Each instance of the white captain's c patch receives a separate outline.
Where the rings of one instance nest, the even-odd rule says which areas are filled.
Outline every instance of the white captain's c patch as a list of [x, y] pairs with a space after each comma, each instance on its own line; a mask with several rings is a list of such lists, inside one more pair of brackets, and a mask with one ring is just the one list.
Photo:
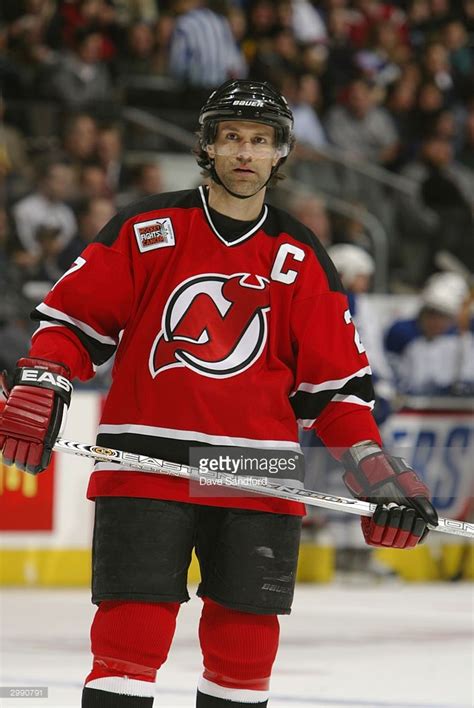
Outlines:
[[134, 224], [134, 231], [139, 249], [142, 253], [156, 249], [175, 245], [175, 238], [172, 223], [170, 218], [159, 218]]

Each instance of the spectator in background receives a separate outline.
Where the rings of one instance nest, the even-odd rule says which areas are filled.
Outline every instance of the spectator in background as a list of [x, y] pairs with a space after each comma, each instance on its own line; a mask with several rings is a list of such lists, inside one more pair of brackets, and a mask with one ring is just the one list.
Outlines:
[[80, 110], [97, 108], [96, 103], [102, 103], [109, 100], [112, 93], [112, 83], [107, 69], [102, 60], [102, 35], [93, 28], [78, 29], [75, 36], [75, 47], [58, 63], [49, 76], [49, 96], [71, 109]]
[[74, 168], [79, 172], [82, 167], [89, 161], [94, 158], [97, 148], [98, 128], [95, 119], [87, 113], [80, 113], [70, 116], [66, 123], [63, 134], [63, 148], [69, 160]]
[[410, 60], [403, 63], [402, 68], [401, 79], [409, 83], [416, 89], [421, 85], [422, 81], [422, 75], [421, 68], [419, 62], [415, 58], [411, 58]]
[[99, 130], [97, 142], [97, 153], [99, 162], [105, 171], [106, 175], [107, 184], [111, 193], [115, 193], [124, 186], [127, 180], [127, 171], [124, 162], [124, 150], [122, 130], [118, 124], [112, 124], [101, 127]]
[[58, 257], [62, 248], [60, 228], [55, 226], [41, 224], [36, 228], [35, 238], [38, 248], [35, 259], [26, 271], [27, 279], [36, 283], [44, 283], [44, 293], [48, 292], [54, 283], [59, 279], [63, 272], [58, 263]]
[[47, 32], [54, 8], [50, 2], [27, 2], [25, 3], [17, 3], [17, 15], [9, 25], [7, 34], [9, 54], [13, 61], [13, 66], [18, 79], [16, 85], [12, 85], [14, 92], [6, 94], [9, 98], [14, 99], [21, 97], [36, 97], [38, 93], [38, 82], [44, 69], [51, 65], [55, 60], [55, 53], [47, 41]]
[[68, 245], [58, 255], [57, 262], [61, 273], [68, 269], [85, 248], [89, 245], [103, 227], [113, 216], [116, 212], [115, 206], [112, 200], [102, 197], [94, 197], [85, 201], [78, 215], [78, 232]]
[[21, 77], [19, 68], [14, 60], [12, 56], [8, 56], [9, 41], [8, 34], [8, 25], [4, 24], [0, 18], [0, 86], [4, 97], [8, 98], [17, 97], [22, 95], [21, 86]]
[[184, 84], [196, 88], [205, 89], [214, 87], [231, 78], [244, 78], [247, 74], [247, 66], [243, 55], [234, 38], [227, 18], [211, 10], [200, 0], [174, 0], [171, 7], [178, 15], [172, 36], [169, 54], [169, 74]]
[[408, 78], [402, 77], [392, 85], [389, 89], [386, 102], [386, 106], [394, 122], [399, 137], [399, 141], [400, 148], [396, 159], [392, 166], [398, 168], [414, 156], [415, 147], [414, 142], [414, 119], [413, 115], [416, 104], [416, 85]]
[[327, 32], [326, 27], [316, 7], [307, 0], [281, 0], [277, 3], [281, 13], [281, 6], [285, 4], [288, 8], [291, 21], [291, 28], [294, 34], [296, 41], [301, 44], [309, 44], [325, 42], [327, 38]]
[[114, 5], [116, 9], [117, 18], [121, 25], [124, 26], [137, 22], [155, 23], [158, 19], [158, 3], [154, 0], [114, 0]]
[[471, 106], [467, 115], [463, 132], [463, 139], [458, 158], [460, 163], [474, 172], [474, 101], [472, 101]]
[[117, 198], [117, 205], [120, 209], [130, 203], [163, 191], [163, 180], [160, 165], [156, 162], [147, 162], [136, 166], [132, 172], [133, 176], [131, 189], [120, 193]]
[[156, 49], [153, 64], [156, 73], [160, 75], [168, 75], [168, 65], [169, 47], [171, 42], [171, 38], [174, 30], [175, 18], [170, 13], [165, 13], [160, 15], [154, 29], [155, 43]]
[[307, 74], [311, 74], [319, 80], [323, 77], [327, 70], [328, 64], [328, 50], [325, 44], [318, 43], [301, 46], [300, 49], [301, 73]]
[[462, 4], [461, 15], [466, 27], [471, 34], [474, 27], [474, 0], [462, 0]]
[[276, 16], [276, 26], [283, 27], [290, 30], [294, 35], [295, 33], [293, 23], [294, 12], [293, 9], [294, 5], [293, 0], [276, 0], [275, 4]]
[[95, 197], [100, 197], [108, 199], [114, 197], [115, 193], [110, 187], [107, 180], [107, 174], [105, 169], [101, 163], [93, 160], [87, 163], [82, 167], [79, 178], [78, 191], [78, 197], [79, 201]]
[[350, 39], [350, 12], [348, 8], [335, 5], [330, 9], [327, 15], [328, 37], [328, 48], [327, 69], [322, 79], [324, 92], [326, 101], [331, 104], [337, 99], [343, 87], [356, 78], [358, 71], [355, 66], [355, 49]]
[[15, 357], [24, 355], [28, 350], [31, 333], [28, 324], [28, 316], [32, 306], [21, 294], [21, 278], [18, 270], [11, 261], [11, 236], [7, 213], [4, 208], [0, 206], [0, 291], [3, 295], [0, 299], [0, 369], [9, 369], [15, 365]]
[[278, 23], [277, 12], [277, 5], [271, 0], [257, 0], [246, 4], [248, 16], [248, 22], [249, 34], [257, 44], [264, 39], [270, 37], [274, 28]]
[[371, 33], [369, 45], [365, 48], [358, 51], [355, 58], [356, 64], [366, 77], [374, 82], [377, 86], [386, 87], [394, 83], [401, 75], [400, 63], [409, 57], [408, 46], [400, 43], [400, 36], [397, 28], [392, 22], [385, 22], [375, 27]]
[[435, 274], [429, 278], [421, 294], [421, 306], [416, 318], [396, 321], [387, 332], [385, 344], [396, 378], [398, 388], [400, 392], [413, 395], [472, 395], [474, 391], [474, 329], [472, 321], [464, 321], [461, 328], [458, 321], [463, 314], [469, 294], [466, 282], [460, 275], [445, 272]]
[[315, 108], [320, 98], [320, 88], [317, 79], [310, 74], [300, 75], [296, 77], [291, 74], [285, 74], [278, 84], [282, 93], [286, 98], [293, 113], [294, 121], [294, 131], [298, 146], [304, 151], [304, 145], [316, 150], [327, 145], [327, 139]]
[[366, 251], [359, 247], [351, 244], [335, 244], [328, 249], [328, 253], [338, 272], [348, 297], [350, 312], [356, 326], [362, 346], [366, 349], [372, 369], [376, 399], [374, 414], [378, 424], [382, 423], [391, 412], [391, 401], [395, 393], [393, 375], [387, 360], [383, 346], [383, 335], [374, 305], [368, 298], [364, 297], [371, 289], [373, 275], [375, 271], [375, 261]]
[[435, 34], [445, 26], [447, 22], [451, 19], [453, 11], [453, 3], [449, 0], [430, 0], [430, 7], [431, 21], [429, 34]]
[[[35, 262], [36, 256], [24, 250], [18, 238], [15, 228], [11, 212], [5, 206], [0, 206], [0, 293], [2, 294], [1, 303], [9, 307], [8, 301], [11, 297], [12, 290], [19, 295], [25, 278], [24, 276], [31, 264]], [[0, 312], [6, 312], [5, 307], [0, 307]], [[29, 311], [25, 313], [29, 316]]]
[[433, 123], [433, 133], [439, 137], [444, 139], [454, 147], [458, 140], [457, 132], [458, 128], [454, 111], [446, 108], [439, 112]]
[[120, 76], [147, 75], [153, 73], [156, 44], [156, 38], [151, 25], [143, 21], [136, 22], [126, 29], [126, 39], [124, 51], [123, 51], [118, 65]]
[[417, 101], [413, 114], [413, 136], [418, 143], [428, 134], [432, 133], [434, 129], [434, 125], [439, 115], [445, 107], [445, 100], [442, 92], [433, 81], [428, 81], [421, 84], [418, 89]]
[[449, 52], [442, 42], [438, 41], [433, 41], [424, 48], [422, 59], [422, 64], [425, 81], [434, 83], [442, 94], [445, 104], [453, 103], [458, 96], [458, 88], [455, 82], [455, 77], [450, 63]]
[[58, 229], [58, 242], [62, 248], [73, 238], [77, 228], [75, 216], [71, 208], [67, 203], [74, 191], [74, 172], [70, 165], [60, 160], [50, 160], [41, 166], [38, 172], [38, 183], [37, 188], [33, 193], [17, 202], [13, 207], [12, 212], [19, 241], [23, 249], [30, 254], [37, 255], [41, 249], [36, 237], [39, 227], [46, 226]]
[[389, 22], [396, 28], [402, 42], [407, 42], [407, 35], [406, 18], [405, 14], [397, 5], [398, 3], [381, 2], [380, 0], [354, 0], [353, 3], [354, 8], [351, 14], [351, 40], [356, 48], [362, 48], [368, 45], [370, 36], [374, 28], [383, 24]]
[[397, 156], [399, 141], [394, 122], [386, 109], [377, 106], [374, 88], [366, 80], [358, 79], [351, 82], [348, 88], [346, 100], [343, 105], [336, 105], [329, 110], [325, 123], [326, 130], [331, 142], [343, 149], [351, 156], [382, 164], [392, 162]]
[[431, 160], [426, 163], [427, 173], [422, 181], [421, 188], [421, 196], [424, 204], [437, 214], [439, 224], [435, 246], [441, 250], [448, 250], [460, 259], [469, 269], [474, 271], [474, 223], [473, 219], [474, 201], [474, 173], [453, 160], [453, 145], [441, 136], [431, 142]]
[[399, 197], [398, 219], [402, 240], [401, 248], [405, 250], [405, 277], [416, 284], [421, 282], [433, 271], [433, 258], [437, 250], [448, 250], [460, 259], [470, 270], [474, 270], [473, 233], [473, 217], [474, 173], [453, 159], [453, 146], [445, 138], [430, 134], [424, 140], [420, 148], [418, 158], [405, 166], [401, 172], [419, 186], [410, 193]]
[[[269, 0], [257, 0], [246, 4], [247, 22], [247, 33], [242, 42], [242, 48], [248, 67], [252, 64], [258, 51], [268, 50], [274, 28], [278, 24], [275, 4]], [[250, 73], [251, 77], [255, 78], [251, 71]]]
[[228, 8], [226, 15], [234, 38], [238, 46], [242, 48], [242, 44], [247, 32], [247, 19], [244, 10], [239, 6], [235, 4], [231, 4]]
[[250, 68], [250, 75], [257, 80], [264, 81], [269, 81], [274, 84], [280, 83], [282, 74], [289, 74], [295, 76], [301, 69], [301, 60], [299, 48], [293, 32], [290, 28], [282, 26], [276, 26], [272, 32], [270, 41], [264, 43], [257, 52]]
[[292, 214], [316, 235], [324, 247], [327, 248], [332, 245], [332, 227], [324, 199], [312, 195], [306, 194], [295, 197], [291, 203], [289, 209]]
[[17, 128], [5, 122], [5, 104], [0, 91], [0, 191], [4, 183], [7, 192], [5, 196], [9, 200], [19, 196], [29, 189], [33, 175], [30, 163], [28, 158], [25, 138]]
[[334, 217], [334, 242], [338, 244], [349, 244], [366, 252], [370, 251], [372, 247], [372, 243], [366, 229], [362, 215], [366, 210], [367, 206], [363, 203], [353, 201], [351, 206], [357, 210], [352, 216], [339, 214]]
[[449, 63], [452, 68], [457, 81], [461, 96], [467, 99], [474, 94], [474, 53], [467, 28], [460, 19], [453, 19], [443, 28], [443, 42], [449, 54]]
[[422, 44], [440, 35], [443, 29], [450, 20], [457, 15], [463, 14], [460, 6], [463, 0], [459, 3], [454, 3], [449, 0], [419, 0], [413, 4], [413, 11], [409, 12], [410, 25], [415, 24], [417, 34], [416, 38], [418, 47]]
[[116, 56], [117, 48], [116, 44], [118, 30], [117, 13], [115, 5], [115, 0], [75, 0], [71, 2], [61, 2], [58, 9], [59, 23], [61, 28], [62, 44], [67, 47], [72, 48], [76, 46], [78, 34], [93, 31], [100, 35], [100, 49], [99, 60], [107, 62]]
[[51, 0], [25, 0], [18, 2], [5, 2], [5, 7], [6, 15], [10, 22], [9, 29], [9, 33], [12, 38], [16, 38], [23, 35], [25, 31], [34, 28], [36, 33], [44, 33], [52, 19], [55, 9], [55, 3]]
[[416, 49], [418, 49], [424, 44], [426, 36], [429, 30], [429, 25], [431, 17], [431, 10], [429, 0], [411, 0], [407, 11], [409, 40], [411, 45]]

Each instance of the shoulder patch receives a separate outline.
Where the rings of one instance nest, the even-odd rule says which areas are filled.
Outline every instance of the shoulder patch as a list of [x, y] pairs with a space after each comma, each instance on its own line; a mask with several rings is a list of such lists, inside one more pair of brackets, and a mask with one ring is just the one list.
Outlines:
[[147, 252], [156, 249], [175, 245], [175, 238], [172, 223], [169, 217], [158, 218], [141, 222], [134, 224], [134, 231], [138, 246], [141, 253]]

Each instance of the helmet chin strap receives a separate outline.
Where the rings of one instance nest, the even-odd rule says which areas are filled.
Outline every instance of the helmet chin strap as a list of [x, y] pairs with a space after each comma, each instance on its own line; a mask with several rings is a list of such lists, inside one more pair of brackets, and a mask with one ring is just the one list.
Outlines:
[[232, 191], [223, 183], [217, 172], [215, 168], [215, 163], [214, 159], [210, 159], [211, 166], [210, 173], [212, 180], [221, 186], [232, 196], [236, 198], [244, 200], [253, 197], [266, 187], [278, 168], [279, 163], [272, 168], [269, 176], [265, 183], [255, 192], [249, 195], [242, 195]]

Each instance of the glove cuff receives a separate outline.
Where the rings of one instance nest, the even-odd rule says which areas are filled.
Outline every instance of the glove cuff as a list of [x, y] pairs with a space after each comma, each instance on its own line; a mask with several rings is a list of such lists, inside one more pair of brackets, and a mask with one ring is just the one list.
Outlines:
[[22, 358], [17, 363], [17, 367], [13, 375], [13, 386], [20, 385], [53, 390], [65, 403], [69, 408], [73, 387], [69, 379], [70, 373], [68, 367], [62, 364], [41, 359], [27, 358]]
[[[372, 490], [372, 485], [368, 480], [366, 474], [361, 470], [360, 466], [361, 462], [368, 463], [371, 457], [378, 456], [382, 451], [379, 445], [372, 441], [365, 441], [349, 448], [344, 454], [341, 459], [346, 471], [343, 476], [344, 482], [352, 494], [357, 498], [366, 497]], [[392, 475], [394, 471], [390, 471], [388, 475], [383, 477], [382, 483], [386, 481], [387, 477]]]
[[17, 362], [17, 368], [26, 367], [34, 367], [60, 374], [70, 379], [71, 377], [71, 373], [69, 367], [61, 362], [52, 361], [40, 358], [31, 357], [22, 357]]
[[[392, 488], [388, 494], [389, 497], [400, 495], [405, 498], [423, 497], [430, 498], [430, 493], [428, 488], [404, 459], [386, 454], [379, 446], [370, 441], [362, 443], [347, 450], [342, 459], [346, 469], [343, 479], [347, 487], [356, 498], [373, 500], [379, 496], [384, 496], [378, 491], [383, 487], [391, 484]], [[388, 492], [388, 488], [383, 491]]]
[[347, 469], [357, 469], [361, 462], [374, 455], [378, 454], [382, 451], [380, 445], [372, 441], [368, 440], [352, 446], [347, 450], [341, 458], [341, 460]]

